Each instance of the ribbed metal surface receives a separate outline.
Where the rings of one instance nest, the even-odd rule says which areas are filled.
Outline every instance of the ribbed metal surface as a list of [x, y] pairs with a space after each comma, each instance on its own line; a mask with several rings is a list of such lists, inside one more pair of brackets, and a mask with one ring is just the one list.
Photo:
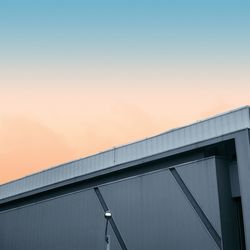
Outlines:
[[213, 226], [221, 238], [221, 232], [220, 211], [219, 204], [218, 189], [216, 173], [215, 161], [214, 157], [209, 159], [195, 162], [189, 165], [193, 168], [191, 170], [189, 166], [189, 168], [184, 165], [176, 168], [177, 173], [178, 173], [185, 184], [202, 210], [206, 215]]
[[184, 127], [178, 128], [150, 138], [107, 151], [53, 168], [20, 179], [0, 186], [0, 199], [2, 199], [32, 190], [79, 176], [84, 175], [113, 166], [139, 159], [195, 143], [220, 136], [248, 128], [250, 128], [249, 107], [247, 106], [242, 108], [228, 112]]
[[[111, 250], [127, 249], [140, 250], [150, 250], [154, 249], [161, 250], [169, 249], [174, 250], [188, 250], [192, 249], [213, 250], [219, 250], [200, 218], [171, 174], [169, 169], [162, 170], [153, 172], [104, 184], [95, 189], [91, 188], [80, 190], [53, 198], [30, 204], [9, 210], [0, 212], [0, 250], [66, 250], [70, 249], [77, 250], [85, 249], [90, 250], [106, 249], [104, 240], [105, 224], [104, 211], [110, 210], [113, 218], [109, 220], [108, 233], [111, 237]], [[216, 168], [215, 157], [182, 164], [174, 167], [178, 169], [186, 168], [190, 172], [198, 166], [202, 168]], [[205, 197], [211, 190], [202, 189], [201, 195]], [[206, 202], [213, 203], [214, 198], [209, 195]], [[121, 248], [119, 236], [126, 246]], [[216, 183], [216, 175], [211, 175], [212, 180]], [[213, 188], [215, 197], [218, 191]], [[196, 182], [196, 190], [200, 183]], [[230, 247], [226, 250], [238, 249]], [[210, 209], [219, 209], [217, 206]], [[116, 227], [112, 226], [114, 221]]]
[[[74, 194], [64, 196], [23, 207], [6, 212], [0, 213], [1, 222], [0, 225], [0, 250], [7, 250], [66, 250], [71, 249], [76, 250], [86, 249], [91, 250], [105, 249], [104, 233], [105, 227], [105, 219], [103, 215], [103, 211], [94, 190], [85, 190]], [[116, 242], [116, 237], [112, 236], [112, 244]]]
[[[168, 168], [163, 170], [148, 174], [103, 185], [99, 187], [107, 204], [110, 209], [128, 249], [138, 250], [145, 249], [149, 250], [153, 249], [162, 250], [168, 249], [175, 250], [188, 250], [192, 249], [215, 250], [219, 249], [214, 240], [206, 229], [203, 223], [182, 191], [169, 170]], [[193, 169], [198, 166], [202, 168], [206, 167], [215, 169], [215, 162], [214, 158], [209, 158], [201, 161], [197, 161], [177, 166], [176, 169], [185, 168], [192, 173]], [[212, 190], [202, 189], [200, 194], [207, 198], [207, 203], [213, 203], [214, 197], [207, 197], [207, 193]], [[216, 173], [211, 178], [216, 184]], [[214, 188], [214, 194], [216, 197], [218, 191]], [[199, 182], [196, 182], [196, 189], [199, 188]], [[211, 209], [219, 209], [218, 205], [217, 207]]]

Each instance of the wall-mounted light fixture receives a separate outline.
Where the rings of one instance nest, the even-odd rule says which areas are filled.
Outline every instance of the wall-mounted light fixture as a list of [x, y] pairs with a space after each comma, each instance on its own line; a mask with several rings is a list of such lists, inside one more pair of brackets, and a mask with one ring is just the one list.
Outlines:
[[108, 235], [108, 223], [110, 218], [111, 220], [112, 216], [112, 215], [110, 211], [109, 210], [105, 212], [104, 216], [106, 220], [105, 235], [105, 240], [107, 248], [105, 249], [110, 250], [110, 235]]

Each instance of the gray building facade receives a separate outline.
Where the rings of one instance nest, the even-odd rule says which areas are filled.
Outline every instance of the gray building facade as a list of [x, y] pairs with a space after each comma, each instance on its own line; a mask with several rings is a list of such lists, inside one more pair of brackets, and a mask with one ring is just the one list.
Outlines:
[[[101, 153], [52, 168], [0, 186], [0, 250], [78, 250], [82, 249], [91, 250], [108, 249], [155, 250], [167, 249], [172, 250], [250, 250], [250, 108], [247, 106], [206, 119], [187, 126], [171, 130], [153, 137], [109, 150]], [[112, 214], [111, 218], [105, 219], [104, 214], [108, 211]], [[105, 237], [105, 230], [108, 237], [108, 244]]]

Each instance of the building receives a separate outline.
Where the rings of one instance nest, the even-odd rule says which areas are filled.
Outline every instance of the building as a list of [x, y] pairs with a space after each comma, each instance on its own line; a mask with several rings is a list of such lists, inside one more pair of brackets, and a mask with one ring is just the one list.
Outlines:
[[[183, 127], [175, 129], [147, 139], [119, 147], [88, 157], [52, 168], [0, 186], [0, 250], [80, 250], [118, 249], [145, 250], [219, 250], [250, 250], [250, 108], [247, 106]], [[108, 239], [105, 238], [106, 221], [108, 225], [107, 231]], [[107, 218], [103, 215], [108, 211], [112, 214]]]

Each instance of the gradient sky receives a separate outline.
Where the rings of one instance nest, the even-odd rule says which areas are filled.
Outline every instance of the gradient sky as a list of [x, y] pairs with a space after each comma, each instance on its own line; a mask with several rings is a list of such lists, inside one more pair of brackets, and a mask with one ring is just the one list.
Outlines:
[[221, 0], [200, 1], [172, 0], [132, 1], [74, 0], [62, 1], [48, 0], [38, 1], [0, 0], [0, 184], [55, 165], [149, 136], [240, 106], [250, 104], [250, 0]]

